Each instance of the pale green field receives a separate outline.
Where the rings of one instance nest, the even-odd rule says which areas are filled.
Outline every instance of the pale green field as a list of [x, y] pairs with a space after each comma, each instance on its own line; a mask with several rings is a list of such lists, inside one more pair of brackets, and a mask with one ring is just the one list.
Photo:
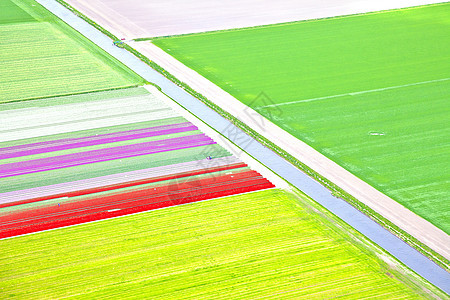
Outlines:
[[33, 0], [2, 0], [0, 7], [0, 49], [0, 64], [1, 68], [0, 77], [0, 103], [5, 102], [38, 98], [60, 95], [131, 86], [142, 84], [144, 80], [123, 65], [45, 9]]
[[403, 275], [389, 267], [375, 256], [373, 250], [369, 250], [348, 233], [332, 224], [344, 225], [329, 216], [319, 215], [306, 205], [307, 200], [279, 190], [264, 191], [167, 208], [134, 215], [39, 233], [0, 241], [0, 298], [16, 299], [69, 298], [88, 298], [183, 299], [255, 299], [259, 297], [271, 298], [320, 299], [332, 298], [353, 299], [415, 299], [423, 297], [418, 287]]

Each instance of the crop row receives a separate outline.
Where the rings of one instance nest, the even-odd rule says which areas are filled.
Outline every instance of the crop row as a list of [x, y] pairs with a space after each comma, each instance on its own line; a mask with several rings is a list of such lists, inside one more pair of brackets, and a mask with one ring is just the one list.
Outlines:
[[[203, 200], [273, 187], [271, 183], [218, 145], [191, 123], [180, 117], [160, 100], [143, 89], [134, 89], [128, 93], [112, 91], [110, 98], [101, 96], [97, 100], [84, 102], [92, 97], [83, 95], [59, 98], [57, 103], [43, 103], [37, 107], [32, 104], [6, 104], [0, 114], [7, 122], [3, 135], [5, 140], [0, 146], [0, 177], [7, 187], [0, 194], [0, 238], [33, 232], [129, 214], [157, 208]], [[150, 119], [144, 122], [136, 122], [134, 116], [142, 114], [142, 110], [151, 113], [144, 116]], [[28, 126], [32, 114], [33, 127]], [[43, 134], [47, 129], [49, 134]]]
[[[155, 182], [158, 184], [151, 184], [140, 182], [131, 182], [125, 183], [121, 186], [111, 187], [105, 187], [88, 191], [84, 191], [85, 195], [79, 197], [70, 195], [63, 196], [52, 201], [41, 199], [28, 202], [35, 205], [31, 207], [23, 204], [8, 206], [6, 213], [0, 216], [0, 238], [33, 232], [124, 215], [159, 208], [230, 195], [273, 187], [273, 185], [259, 174], [241, 165], [236, 165], [207, 170], [203, 172], [197, 172], [198, 175], [183, 177], [183, 174], [175, 174], [164, 179], [149, 180], [145, 182]], [[222, 172], [229, 169], [227, 173]]]

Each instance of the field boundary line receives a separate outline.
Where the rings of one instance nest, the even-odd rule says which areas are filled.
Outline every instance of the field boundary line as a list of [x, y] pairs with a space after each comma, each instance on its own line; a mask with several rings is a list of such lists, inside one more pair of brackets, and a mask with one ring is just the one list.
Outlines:
[[351, 96], [382, 91], [396, 89], [413, 86], [432, 83], [445, 81], [450, 80], [450, 78], [441, 78], [443, 79], [439, 79], [419, 82], [401, 85], [375, 89], [356, 92], [352, 92], [343, 94], [334, 95], [322, 97], [313, 98], [302, 100], [286, 102], [285, 103], [273, 104], [262, 106], [259, 108], [264, 108], [284, 106], [287, 105], [303, 103], [316, 101], [347, 96]]
[[103, 92], [121, 90], [125, 90], [127, 89], [139, 87], [145, 85], [145, 83], [141, 85], [128, 85], [120, 87], [112, 88], [98, 89], [82, 91], [78, 92], [61, 94], [46, 96], [35, 97], [20, 99], [15, 99], [4, 101], [0, 101], [0, 108], [0, 112], [4, 110], [2, 106], [1, 105], [4, 104], [8, 104], [24, 102], [46, 99], [57, 98], [80, 95], [97, 93], [98, 92]]

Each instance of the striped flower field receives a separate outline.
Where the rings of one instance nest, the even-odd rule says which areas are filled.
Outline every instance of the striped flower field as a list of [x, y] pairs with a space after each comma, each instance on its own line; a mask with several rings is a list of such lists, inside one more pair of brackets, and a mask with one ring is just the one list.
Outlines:
[[3, 185], [0, 197], [0, 238], [8, 237], [160, 208], [273, 187], [271, 183], [225, 150], [170, 108], [159, 99], [142, 88], [130, 89], [56, 98], [31, 102], [2, 105], [0, 114], [3, 129], [0, 133], [0, 179]]

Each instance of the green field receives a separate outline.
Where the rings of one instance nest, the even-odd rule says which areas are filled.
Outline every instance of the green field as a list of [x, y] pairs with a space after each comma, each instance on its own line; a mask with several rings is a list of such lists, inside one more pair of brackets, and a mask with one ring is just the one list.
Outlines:
[[0, 298], [100, 298], [112, 296], [116, 298], [187, 299], [207, 298], [212, 299], [254, 299], [258, 297], [323, 299], [333, 297], [341, 297], [345, 299], [360, 299], [366, 297], [382, 299], [413, 299], [421, 297], [418, 286], [377, 258], [372, 250], [360, 243], [356, 237], [338, 230], [331, 222], [340, 222], [320, 215], [309, 208], [304, 199], [278, 190], [267, 190], [259, 192], [184, 205], [113, 219], [39, 233], [0, 241]]
[[[448, 103], [450, 92], [450, 26], [450, 3], [375, 13], [252, 28], [156, 39], [152, 42], [160, 47], [278, 125], [373, 186], [450, 234], [450, 215], [449, 192], [450, 172], [446, 166], [450, 160], [448, 143], [450, 136]], [[273, 103], [263, 104], [253, 101], [262, 90], [270, 97]]]
[[0, 5], [0, 64], [2, 69], [0, 73], [0, 103], [4, 102], [21, 100], [107, 89], [137, 85], [143, 83], [143, 79], [106, 53], [45, 9], [33, 0], [2, 0]]

